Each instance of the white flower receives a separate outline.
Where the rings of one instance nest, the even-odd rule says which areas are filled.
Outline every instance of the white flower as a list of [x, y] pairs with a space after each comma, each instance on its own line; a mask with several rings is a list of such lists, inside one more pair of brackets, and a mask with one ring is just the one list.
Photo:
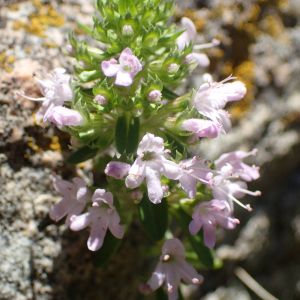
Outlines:
[[148, 191], [148, 196], [151, 202], [155, 203], [160, 203], [162, 199], [163, 195], [163, 191], [160, 178], [162, 173], [167, 178], [175, 180], [180, 178], [182, 174], [180, 167], [175, 163], [171, 161], [166, 159], [164, 155], [167, 151], [164, 151], [163, 139], [159, 137], [155, 137], [153, 134], [147, 133], [143, 138], [139, 145], [137, 152], [138, 156], [134, 163], [131, 167], [128, 175], [125, 181], [126, 186], [130, 188], [137, 188], [143, 181], [145, 177]]
[[232, 166], [232, 170], [233, 176], [238, 176], [242, 179], [246, 181], [251, 181], [259, 178], [260, 174], [259, 173], [259, 167], [246, 165], [247, 164], [242, 163], [241, 160], [251, 155], [256, 155], [257, 149], [253, 149], [253, 150], [247, 153], [248, 152], [241, 151], [237, 151], [229, 153], [222, 154], [214, 163], [215, 163], [215, 169], [219, 171], [220, 171], [228, 164]]
[[[236, 78], [230, 76], [219, 83], [210, 81], [205, 83], [200, 86], [193, 100], [193, 104], [196, 108], [200, 114], [212, 120], [213, 122], [222, 126], [224, 134], [230, 127], [228, 117], [222, 109], [224, 108], [227, 102], [232, 101], [237, 101], [243, 98], [246, 93], [246, 88], [244, 84], [240, 81], [236, 81], [232, 83], [225, 83], [226, 81], [231, 80]], [[207, 79], [209, 77], [206, 75]]]
[[194, 158], [184, 160], [180, 162], [180, 167], [182, 168], [183, 174], [179, 179], [179, 181], [183, 189], [187, 194], [188, 198], [195, 198], [196, 196], [197, 188], [197, 184], [196, 186], [197, 181], [208, 185], [211, 185], [211, 180], [213, 176], [212, 170], [208, 167], [201, 163], [201, 161], [199, 157], [192, 157]]
[[57, 107], [52, 108], [49, 114], [48, 115], [48, 119], [49, 121], [54, 123], [59, 126], [83, 126], [87, 123], [86, 122], [82, 116], [78, 111], [74, 110], [65, 107], [59, 106], [55, 106]]
[[78, 215], [85, 209], [87, 201], [91, 199], [92, 195], [87, 187], [85, 182], [80, 178], [76, 177], [73, 179], [73, 183], [63, 180], [59, 179], [54, 172], [52, 173], [53, 179], [53, 185], [57, 192], [58, 192], [65, 197], [58, 203], [51, 207], [49, 214], [51, 219], [58, 221], [67, 215], [66, 222], [65, 220], [66, 225], [70, 225], [70, 217], [74, 215]]
[[226, 229], [234, 229], [237, 223], [239, 225], [239, 220], [232, 217], [232, 212], [227, 201], [214, 199], [208, 202], [203, 202], [196, 206], [195, 210], [192, 216], [192, 220], [189, 226], [190, 233], [193, 235], [197, 234], [203, 225], [204, 241], [206, 246], [211, 249], [215, 246], [216, 234], [216, 227], [218, 223], [221, 226]]
[[[248, 190], [247, 189], [247, 185], [244, 181], [240, 181], [230, 182], [232, 181], [226, 179], [221, 175], [214, 177], [213, 181], [214, 183], [212, 189], [213, 198], [221, 200], [226, 200], [229, 204], [232, 211], [233, 211], [233, 202], [235, 202], [242, 207], [248, 210], [248, 211], [252, 211], [252, 209], [249, 204], [245, 205], [240, 202], [237, 198], [242, 198], [247, 194], [254, 196], [260, 196], [262, 192], [258, 191], [253, 192]], [[232, 170], [229, 166], [227, 170], [233, 171]], [[225, 173], [224, 171], [223, 169], [223, 173]]]
[[49, 115], [52, 109], [57, 106], [62, 106], [65, 101], [72, 101], [73, 97], [72, 89], [69, 84], [70, 79], [70, 75], [64, 74], [67, 70], [60, 68], [56, 68], [53, 72], [53, 74], [47, 74], [40, 70], [40, 72], [44, 79], [40, 79], [35, 76], [35, 80], [39, 82], [41, 92], [45, 97], [35, 99], [35, 98], [28, 97], [23, 94], [19, 94], [22, 96], [30, 100], [39, 101], [43, 101], [43, 103], [35, 117], [38, 120], [43, 119], [43, 126], [47, 122]]
[[193, 284], [198, 285], [203, 282], [203, 276], [197, 273], [193, 266], [192, 266], [185, 261], [185, 250], [182, 244], [179, 239], [175, 238], [168, 240], [166, 240], [162, 248], [162, 255], [160, 256], [160, 260], [155, 269], [150, 279], [147, 283], [152, 290], [157, 290], [165, 281], [165, 287], [168, 292], [168, 300], [174, 300], [178, 299], [178, 286], [181, 279], [188, 284]]
[[70, 229], [74, 231], [78, 231], [83, 229], [92, 223], [91, 232], [87, 243], [88, 247], [91, 251], [96, 251], [101, 248], [108, 228], [115, 237], [119, 239], [123, 238], [124, 234], [124, 230], [120, 224], [120, 217], [118, 213], [113, 205], [113, 196], [111, 192], [106, 192], [102, 189], [97, 189], [94, 194], [92, 198], [93, 204], [91, 209], [86, 213], [82, 215], [78, 216], [72, 216], [71, 219]]
[[[182, 29], [186, 29], [186, 31], [180, 35], [177, 39], [178, 48], [181, 52], [187, 44], [188, 46], [191, 41], [194, 42], [196, 38], [197, 34], [196, 28], [195, 27], [193, 23], [189, 18], [183, 17], [181, 20], [181, 25]], [[205, 67], [209, 66], [210, 62], [206, 54], [193, 52], [185, 57], [184, 62], [188, 63], [193, 59], [197, 61], [198, 61], [199, 66], [204, 67]], [[221, 43], [219, 41], [214, 39], [211, 43], [204, 44], [200, 45], [194, 45], [193, 51], [194, 50], [199, 50], [212, 47], [217, 46]]]

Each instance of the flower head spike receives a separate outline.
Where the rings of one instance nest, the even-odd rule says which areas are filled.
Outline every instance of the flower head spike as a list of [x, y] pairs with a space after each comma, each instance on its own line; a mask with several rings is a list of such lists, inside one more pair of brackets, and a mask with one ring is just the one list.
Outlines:
[[101, 65], [102, 70], [105, 76], [109, 77], [116, 76], [115, 84], [121, 86], [130, 86], [133, 82], [134, 76], [142, 70], [142, 66], [139, 60], [136, 56], [132, 55], [132, 52], [130, 48], [125, 48], [122, 52], [119, 58], [119, 64], [117, 64], [117, 61], [113, 58], [108, 61], [103, 61]]
[[23, 97], [30, 100], [39, 101], [44, 101], [38, 112], [34, 117], [38, 120], [43, 119], [44, 126], [48, 119], [51, 111], [54, 107], [61, 106], [63, 105], [65, 101], [72, 101], [73, 95], [72, 90], [69, 84], [70, 79], [70, 75], [64, 74], [67, 70], [60, 68], [56, 68], [53, 72], [53, 74], [47, 74], [42, 71], [39, 72], [45, 79], [39, 79], [34, 75], [35, 80], [39, 82], [40, 90], [44, 97], [35, 99], [35, 98], [28, 97], [23, 94], [19, 94]]
[[72, 217], [71, 220], [70, 228], [75, 231], [81, 230], [91, 224], [91, 232], [87, 243], [90, 250], [95, 251], [101, 248], [108, 228], [115, 237], [119, 239], [123, 238], [124, 234], [124, 230], [120, 224], [120, 217], [118, 213], [113, 205], [113, 196], [111, 192], [106, 192], [102, 189], [97, 189], [94, 194], [92, 198], [93, 203], [92, 208], [90, 208], [88, 212], [82, 215]]
[[180, 162], [180, 165], [183, 170], [183, 174], [179, 179], [179, 181], [183, 189], [187, 194], [188, 198], [194, 198], [196, 197], [197, 187], [196, 185], [197, 181], [205, 184], [210, 185], [211, 180], [213, 176], [212, 170], [208, 167], [201, 163], [200, 159], [197, 157], [195, 157], [191, 159], [187, 159]]
[[165, 281], [165, 287], [168, 293], [168, 300], [174, 300], [178, 299], [178, 286], [181, 279], [188, 284], [193, 284], [198, 285], [203, 282], [203, 278], [191, 265], [186, 262], [184, 257], [185, 253], [185, 249], [181, 242], [176, 238], [172, 238], [174, 239], [166, 240], [162, 248], [162, 254], [154, 272], [153, 271], [152, 276], [147, 283], [152, 290], [157, 290]]
[[162, 199], [163, 195], [163, 191], [160, 178], [162, 174], [168, 178], [175, 180], [180, 178], [182, 174], [180, 167], [175, 163], [165, 158], [164, 144], [164, 140], [159, 137], [155, 137], [153, 134], [147, 133], [143, 138], [139, 145], [137, 152], [138, 156], [134, 163], [131, 167], [128, 175], [125, 181], [126, 186], [130, 188], [137, 188], [143, 181], [145, 177], [146, 181], [148, 190], [148, 196], [151, 202], [155, 203], [160, 203]]
[[203, 225], [204, 237], [204, 241], [206, 246], [211, 249], [214, 247], [216, 238], [216, 227], [218, 223], [221, 226], [226, 229], [234, 229], [237, 223], [239, 225], [239, 220], [231, 217], [231, 211], [228, 202], [223, 200], [221, 201], [213, 199], [209, 202], [203, 202], [196, 206], [195, 210], [192, 216], [192, 220], [189, 226], [190, 233], [193, 235], [197, 234]]
[[259, 172], [259, 167], [246, 165], [247, 164], [242, 163], [241, 160], [247, 157], [252, 155], [256, 155], [256, 154], [258, 150], [257, 149], [253, 149], [253, 150], [249, 152], [239, 151], [228, 153], [222, 154], [215, 162], [215, 169], [219, 171], [226, 165], [229, 164], [232, 166], [233, 170], [233, 176], [238, 176], [242, 179], [249, 182], [250, 181], [258, 179], [260, 175]]
[[80, 178], [76, 177], [73, 179], [73, 183], [64, 180], [60, 180], [55, 173], [52, 173], [53, 179], [54, 188], [55, 188], [57, 192], [64, 196], [63, 200], [51, 207], [49, 214], [51, 219], [55, 220], [57, 222], [65, 216], [67, 216], [65, 223], [69, 226], [71, 216], [78, 215], [85, 209], [87, 201], [91, 199], [92, 195], [87, 187], [85, 182]]

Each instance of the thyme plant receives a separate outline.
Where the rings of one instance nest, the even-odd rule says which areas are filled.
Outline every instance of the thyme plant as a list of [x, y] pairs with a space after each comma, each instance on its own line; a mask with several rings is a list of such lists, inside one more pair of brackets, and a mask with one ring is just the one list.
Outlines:
[[[50, 217], [56, 221], [66, 217], [65, 224], [75, 231], [90, 227], [90, 234], [87, 244], [90, 251], [99, 251], [100, 264], [105, 264], [120, 245], [120, 241], [133, 219], [139, 219], [146, 233], [159, 245], [163, 245], [157, 266], [147, 282], [149, 289], [156, 290], [164, 284], [169, 300], [177, 299], [180, 295], [178, 288], [181, 279], [188, 284], [201, 284], [203, 278], [192, 265], [194, 261], [206, 268], [215, 268], [213, 249], [216, 239], [216, 228], [234, 229], [239, 222], [233, 215], [235, 202], [251, 212], [250, 206], [242, 204], [238, 199], [247, 194], [258, 196], [260, 192], [248, 192], [246, 182], [259, 178], [259, 167], [245, 165], [241, 160], [256, 153], [255, 149], [248, 153], [241, 151], [223, 154], [214, 163], [201, 158], [201, 153], [194, 154], [196, 148], [203, 138], [215, 138], [231, 130], [230, 115], [224, 108], [228, 102], [241, 100], [246, 92], [245, 85], [231, 76], [220, 82], [214, 82], [211, 75], [205, 74], [199, 88], [179, 96], [173, 91], [177, 86], [185, 84], [194, 69], [198, 66], [207, 67], [210, 61], [202, 49], [219, 45], [219, 41], [214, 39], [207, 44], [195, 45], [196, 30], [191, 20], [182, 17], [180, 29], [168, 23], [176, 8], [171, 0], [96, 0], [96, 7], [102, 17], [94, 17], [94, 27], [89, 28], [80, 23], [78, 24], [102, 46], [93, 47], [84, 42], [77, 42], [73, 33], [68, 34], [70, 43], [66, 48], [68, 55], [75, 58], [74, 76], [67, 75], [64, 69], [55, 69], [51, 75], [41, 71], [36, 77], [44, 97], [38, 99], [26, 98], [44, 102], [35, 117], [44, 123], [52, 122], [70, 133], [73, 152], [67, 160], [68, 164], [75, 165], [92, 158], [98, 161], [99, 171], [106, 175], [106, 180], [89, 187], [81, 178], [74, 178], [72, 183], [61, 179], [53, 172], [54, 188], [64, 197], [50, 209]], [[185, 246], [187, 242], [196, 260], [185, 261]], [[181, 233], [172, 233], [169, 226], [173, 219], [177, 222]], [[187, 239], [178, 240], [183, 234]]]

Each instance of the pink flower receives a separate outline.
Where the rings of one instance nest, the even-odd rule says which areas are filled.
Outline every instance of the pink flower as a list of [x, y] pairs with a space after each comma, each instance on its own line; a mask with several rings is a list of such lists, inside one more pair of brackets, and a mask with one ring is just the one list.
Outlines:
[[199, 182], [209, 185], [211, 180], [213, 176], [212, 170], [208, 167], [201, 163], [199, 158], [198, 157], [194, 157], [194, 158], [181, 161], [180, 166], [183, 170], [183, 174], [179, 179], [179, 181], [183, 189], [187, 194], [188, 198], [195, 198], [196, 196], [197, 188], [196, 183]]
[[63, 200], [51, 207], [49, 214], [51, 219], [58, 221], [67, 215], [65, 223], [66, 225], [70, 225], [70, 217], [74, 215], [78, 215], [85, 209], [87, 201], [91, 199], [92, 195], [87, 187], [85, 182], [80, 178], [76, 177], [73, 179], [73, 183], [64, 180], [60, 180], [55, 173], [52, 173], [53, 179], [53, 183], [55, 190], [64, 196]]
[[152, 276], [147, 282], [151, 289], [154, 290], [158, 289], [165, 281], [165, 287], [168, 292], [168, 300], [174, 300], [178, 299], [178, 286], [181, 279], [188, 284], [193, 284], [198, 285], [203, 282], [203, 277], [189, 264], [185, 260], [185, 250], [182, 244], [178, 238], [174, 238], [169, 240], [166, 240], [162, 248], [162, 255], [160, 256], [160, 260], [152, 274]]
[[126, 186], [130, 188], [137, 188], [143, 181], [145, 177], [150, 201], [156, 204], [161, 202], [163, 195], [163, 191], [160, 178], [162, 174], [168, 178], [175, 180], [179, 178], [182, 174], [181, 168], [176, 163], [166, 159], [164, 156], [167, 151], [164, 151], [164, 141], [161, 137], [156, 137], [152, 134], [146, 133], [139, 145], [137, 152], [138, 156], [134, 163], [131, 167], [128, 175], [125, 181]]
[[93, 204], [87, 213], [79, 216], [72, 216], [71, 221], [70, 228], [74, 231], [78, 231], [83, 229], [91, 224], [91, 232], [87, 243], [88, 247], [91, 251], [96, 251], [101, 248], [108, 228], [115, 237], [119, 239], [123, 238], [124, 234], [124, 230], [120, 224], [120, 217], [113, 205], [113, 196], [111, 192], [106, 192], [102, 189], [97, 189], [94, 194], [92, 198]]
[[[225, 82], [234, 78], [230, 76], [219, 83], [213, 82], [208, 82], [201, 85], [196, 94], [193, 100], [193, 105], [195, 106], [199, 113], [210, 119], [215, 123], [221, 125], [223, 128], [223, 121], [228, 122], [228, 116], [225, 118], [223, 109], [228, 101], [237, 101], [243, 98], [246, 92], [246, 89], [244, 84], [240, 82], [226, 83]], [[229, 124], [226, 124], [227, 129]], [[207, 79], [209, 77], [206, 75]]]
[[217, 224], [226, 229], [234, 229], [236, 225], [240, 223], [239, 220], [231, 217], [231, 211], [228, 202], [221, 200], [223, 201], [216, 200], [214, 199], [209, 202], [203, 202], [196, 206], [195, 210], [192, 216], [192, 220], [189, 226], [190, 233], [193, 235], [197, 234], [203, 225], [204, 238], [204, 242], [207, 247], [211, 249], [215, 246], [216, 234], [216, 228]]
[[129, 164], [121, 162], [116, 161], [112, 161], [108, 163], [105, 169], [105, 173], [107, 176], [111, 176], [117, 179], [120, 179], [127, 175], [129, 171], [131, 166]]
[[43, 119], [44, 126], [48, 119], [48, 117], [52, 109], [57, 106], [62, 106], [65, 101], [72, 101], [73, 97], [72, 89], [69, 84], [70, 79], [70, 75], [64, 74], [66, 70], [61, 68], [56, 68], [53, 72], [53, 74], [47, 74], [42, 71], [40, 73], [46, 78], [42, 80], [34, 77], [36, 81], [38, 81], [42, 93], [45, 97], [35, 99], [35, 98], [28, 97], [23, 94], [20, 95], [30, 100], [39, 101], [44, 101], [38, 112], [34, 117], [38, 120]]
[[212, 139], [217, 137], [220, 134], [221, 130], [221, 126], [209, 120], [197, 119], [188, 119], [184, 121], [183, 121], [181, 125], [182, 129], [195, 133], [200, 137], [207, 137]]
[[[191, 41], [193, 42], [195, 41], [197, 36], [197, 32], [193, 22], [188, 18], [184, 17], [181, 20], [181, 29], [185, 29], [187, 30], [184, 32], [177, 38], [177, 42], [179, 51], [182, 51], [186, 45], [187, 46]], [[202, 53], [197, 53], [193, 52], [193, 53], [187, 55], [184, 59], [184, 63], [190, 63], [192, 60], [196, 60], [201, 67], [205, 67], [209, 66], [210, 62], [206, 54]], [[200, 50], [212, 47], [217, 46], [221, 43], [219, 41], [214, 39], [211, 43], [196, 45], [194, 46], [193, 50]]]
[[108, 61], [103, 61], [101, 65], [104, 75], [108, 77], [116, 76], [115, 84], [121, 86], [130, 86], [133, 82], [134, 76], [142, 70], [142, 66], [139, 60], [136, 56], [132, 55], [132, 52], [130, 48], [125, 48], [122, 52], [119, 58], [119, 65], [116, 60], [112, 58]]
[[212, 193], [214, 198], [217, 199], [221, 200], [225, 200], [229, 203], [230, 207], [230, 208], [233, 212], [233, 202], [235, 202], [242, 207], [248, 210], [248, 211], [252, 211], [252, 209], [249, 204], [245, 205], [240, 202], [237, 198], [242, 198], [247, 194], [254, 196], [260, 196], [262, 192], [258, 191], [253, 192], [248, 190], [247, 189], [247, 185], [244, 181], [240, 181], [230, 182], [231, 181], [224, 179], [223, 175], [219, 175], [219, 176], [214, 177], [213, 182]]
[[83, 126], [87, 123], [86, 122], [82, 116], [78, 111], [74, 110], [64, 107], [60, 106], [56, 106], [50, 111], [48, 115], [48, 119], [49, 121], [54, 123], [59, 126]]
[[233, 175], [234, 176], [238, 176], [242, 179], [249, 182], [250, 181], [258, 179], [260, 175], [259, 172], [259, 167], [246, 165], [247, 164], [242, 163], [241, 160], [251, 155], [256, 155], [256, 154], [258, 150], [257, 149], [253, 149], [253, 150], [249, 152], [239, 151], [228, 153], [222, 154], [215, 162], [215, 169], [219, 171], [226, 165], [229, 164], [232, 166], [233, 170], [232, 169]]

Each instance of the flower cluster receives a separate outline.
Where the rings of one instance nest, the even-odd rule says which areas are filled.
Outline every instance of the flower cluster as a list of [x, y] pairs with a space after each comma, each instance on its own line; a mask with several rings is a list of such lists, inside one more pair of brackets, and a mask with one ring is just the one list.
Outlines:
[[[168, 19], [174, 11], [174, 3], [167, 1], [115, 1], [113, 5], [108, 1], [97, 1], [96, 6], [103, 18], [94, 17], [94, 29], [83, 28], [104, 46], [106, 50], [90, 46], [85, 42], [77, 42], [73, 34], [69, 36], [70, 43], [66, 52], [77, 60], [74, 66], [74, 78], [66, 74], [64, 69], [55, 69], [52, 75], [41, 72], [43, 79], [36, 78], [44, 97], [36, 99], [20, 94], [27, 99], [44, 101], [35, 118], [54, 123], [70, 133], [73, 152], [66, 162], [74, 165], [97, 157], [97, 168], [107, 179], [88, 188], [82, 179], [75, 177], [72, 183], [61, 179], [53, 173], [54, 189], [64, 197], [50, 209], [50, 217], [56, 222], [66, 216], [65, 224], [72, 230], [77, 231], [89, 227], [88, 248], [93, 251], [106, 247], [113, 247], [104, 253], [113, 253], [120, 244], [111, 239], [122, 239], [131, 220], [138, 217], [147, 234], [155, 241], [163, 240], [162, 254], [155, 270], [147, 283], [151, 290], [155, 290], [164, 284], [170, 300], [178, 299], [180, 279], [189, 284], [200, 284], [204, 279], [185, 259], [185, 243], [176, 238], [170, 238], [171, 232], [168, 228], [168, 215], [178, 222], [178, 231], [186, 232], [191, 243], [190, 247], [202, 264], [208, 268], [214, 267], [211, 249], [215, 246], [217, 225], [230, 230], [241, 222], [233, 216], [235, 202], [251, 212], [250, 204], [244, 205], [238, 200], [246, 194], [257, 196], [261, 193], [248, 191], [246, 182], [259, 178], [259, 167], [246, 165], [242, 160], [257, 153], [256, 148], [248, 153], [240, 151], [223, 154], [213, 162], [191, 155], [191, 145], [198, 145], [202, 138], [215, 138], [231, 130], [230, 115], [224, 108], [228, 102], [241, 100], [247, 94], [245, 85], [231, 76], [220, 82], [214, 82], [211, 75], [204, 74], [198, 88], [181, 96], [177, 95], [171, 88], [184, 83], [196, 66], [205, 67], [211, 63], [204, 52], [206, 48], [218, 46], [220, 42], [214, 39], [210, 44], [194, 45], [197, 34], [191, 19], [182, 18], [179, 32], [175, 24], [169, 26]], [[198, 247], [207, 249], [206, 255], [199, 254]], [[102, 256], [103, 263], [109, 258]]]

